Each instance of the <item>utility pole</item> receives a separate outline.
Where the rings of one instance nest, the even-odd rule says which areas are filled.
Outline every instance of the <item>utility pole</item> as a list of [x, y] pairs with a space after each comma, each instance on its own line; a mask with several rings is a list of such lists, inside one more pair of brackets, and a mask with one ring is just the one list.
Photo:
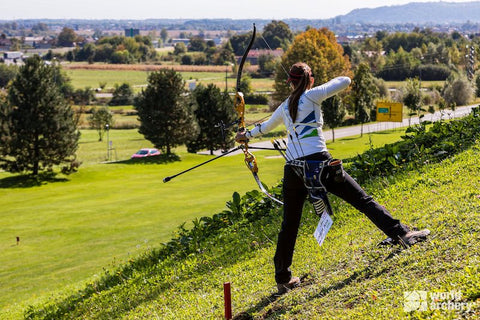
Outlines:
[[475, 47], [472, 45], [467, 45], [467, 56], [466, 54], [467, 60], [467, 76], [470, 81], [473, 80], [475, 72]]

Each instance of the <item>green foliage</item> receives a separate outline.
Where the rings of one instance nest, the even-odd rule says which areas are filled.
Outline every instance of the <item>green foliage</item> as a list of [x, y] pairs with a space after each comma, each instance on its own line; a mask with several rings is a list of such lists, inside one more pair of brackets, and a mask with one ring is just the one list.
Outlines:
[[6, 87], [9, 82], [13, 79], [14, 79], [18, 72], [18, 67], [15, 65], [8, 65], [1, 63], [0, 64], [0, 88], [2, 88]]
[[420, 87], [418, 79], [407, 79], [407, 81], [405, 87], [405, 92], [403, 98], [403, 102], [407, 107], [410, 111], [411, 116], [412, 115], [419, 114], [419, 111], [421, 111], [421, 98]]
[[122, 83], [121, 85], [115, 84], [114, 86], [114, 90], [111, 101], [110, 100], [109, 105], [113, 106], [126, 105], [130, 105], [133, 103], [134, 97], [133, 89], [129, 83]]
[[136, 62], [142, 62], [152, 60], [154, 60], [156, 56], [156, 52], [149, 37], [137, 35], [135, 38], [121, 36], [105, 37], [101, 38], [96, 44], [87, 44], [81, 48], [75, 48], [71, 53], [71, 58], [77, 61], [100, 62], [104, 62], [118, 64], [130, 64]]
[[187, 144], [187, 150], [190, 152], [196, 152], [203, 149], [210, 150], [212, 154], [217, 149], [227, 150], [233, 146], [234, 142], [231, 130], [222, 128], [221, 123], [228, 125], [234, 122], [236, 117], [233, 106], [233, 103], [227, 93], [222, 93], [219, 88], [211, 84], [206, 87], [202, 85], [198, 86], [193, 93], [194, 98], [196, 102], [196, 107], [194, 114], [200, 129], [199, 135], [192, 141]]
[[240, 82], [239, 88], [236, 88], [245, 95], [251, 93], [252, 91], [252, 80], [250, 76], [246, 75], [242, 75]]
[[184, 42], [177, 42], [179, 43], [175, 44], [174, 51], [174, 55], [178, 55], [183, 54], [187, 52], [187, 48]]
[[84, 89], [76, 89], [73, 93], [73, 100], [74, 104], [79, 105], [90, 105], [91, 102], [95, 100], [95, 95], [93, 90], [89, 87], [85, 87]]
[[365, 181], [377, 176], [388, 176], [394, 173], [418, 168], [426, 163], [437, 162], [464, 150], [477, 142], [480, 136], [480, 116], [471, 115], [462, 119], [451, 121], [443, 121], [432, 123], [428, 131], [426, 126], [431, 124], [426, 121], [414, 126], [408, 128], [403, 140], [392, 144], [388, 144], [383, 147], [370, 150], [346, 162], [351, 162], [349, 169], [351, 175], [361, 182]]
[[332, 141], [335, 142], [334, 128], [335, 128], [342, 124], [346, 114], [346, 109], [341, 99], [338, 95], [336, 95], [330, 98], [329, 98], [322, 102], [322, 112], [325, 123], [327, 125], [332, 129]]
[[258, 57], [258, 65], [259, 67], [258, 72], [261, 76], [265, 77], [269, 77], [274, 74], [276, 64], [274, 56], [271, 54], [263, 54]]
[[363, 123], [370, 121], [373, 110], [375, 110], [375, 99], [378, 95], [378, 89], [374, 82], [374, 79], [367, 64], [361, 63], [358, 67], [355, 72], [352, 83], [352, 94], [353, 105], [355, 109], [355, 119], [360, 122]]
[[199, 52], [204, 52], [207, 47], [207, 45], [205, 41], [202, 37], [198, 36], [197, 36], [190, 38], [190, 42], [188, 47], [188, 51]]
[[189, 142], [197, 136], [198, 132], [198, 125], [194, 117], [190, 99], [185, 89], [185, 83], [180, 74], [172, 70], [160, 70], [149, 75], [147, 88], [141, 92], [135, 101], [134, 105], [141, 123], [139, 132], [144, 135], [146, 139], [152, 142], [155, 146], [168, 154], [170, 154], [173, 147]]
[[443, 92], [443, 97], [449, 105], [455, 105], [459, 106], [468, 104], [472, 99], [474, 95], [474, 90], [470, 82], [465, 78], [459, 78], [451, 80], [446, 82]]
[[264, 27], [262, 35], [266, 43], [264, 47], [268, 46], [273, 49], [281, 48], [287, 50], [293, 39], [293, 34], [289, 27], [286, 23], [282, 21], [273, 20]]
[[66, 27], [64, 27], [57, 37], [57, 45], [63, 47], [72, 47], [77, 39], [77, 36], [73, 29]]
[[10, 172], [30, 172], [35, 176], [42, 170], [52, 170], [54, 165], [58, 165], [62, 163], [72, 163], [75, 159], [75, 153], [78, 147], [78, 142], [80, 134], [77, 129], [72, 108], [65, 99], [61, 92], [61, 88], [56, 77], [60, 72], [60, 68], [55, 65], [46, 65], [37, 55], [26, 60], [25, 65], [20, 68], [18, 76], [13, 80], [8, 93], [8, 106], [3, 105], [1, 124], [2, 130], [0, 140], [8, 142], [8, 146], [2, 147], [0, 166]]
[[[101, 107], [99, 108], [94, 108], [91, 114], [88, 118], [89, 123], [91, 128], [97, 131], [99, 136], [99, 141], [103, 141], [103, 136], [106, 131], [113, 127], [113, 113], [106, 107]], [[109, 128], [106, 128], [108, 124]]]

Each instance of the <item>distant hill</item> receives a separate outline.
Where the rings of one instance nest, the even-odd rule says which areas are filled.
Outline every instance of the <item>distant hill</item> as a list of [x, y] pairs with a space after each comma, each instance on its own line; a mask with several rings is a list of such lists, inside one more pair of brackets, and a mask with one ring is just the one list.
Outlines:
[[455, 23], [480, 22], [480, 1], [456, 3], [439, 1], [439, 2], [420, 3], [414, 2], [403, 5], [385, 6], [369, 9], [371, 8], [356, 9], [345, 15], [336, 17], [342, 24], [357, 23], [369, 23], [373, 24], [388, 23], [392, 24], [415, 23], [431, 23], [440, 24]]

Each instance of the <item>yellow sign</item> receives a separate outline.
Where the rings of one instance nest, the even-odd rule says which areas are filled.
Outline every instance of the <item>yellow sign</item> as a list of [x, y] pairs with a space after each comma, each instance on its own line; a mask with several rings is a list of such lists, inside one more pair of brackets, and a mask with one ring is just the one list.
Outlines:
[[377, 102], [377, 121], [382, 122], [402, 122], [403, 120], [403, 104], [401, 103], [387, 102]]

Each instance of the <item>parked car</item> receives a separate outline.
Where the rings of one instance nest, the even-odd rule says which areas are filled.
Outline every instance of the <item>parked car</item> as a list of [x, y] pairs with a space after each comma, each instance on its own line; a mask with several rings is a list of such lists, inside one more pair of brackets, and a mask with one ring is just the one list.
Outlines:
[[154, 156], [160, 155], [161, 153], [158, 149], [152, 148], [143, 148], [141, 149], [131, 156], [131, 158], [140, 158]]

